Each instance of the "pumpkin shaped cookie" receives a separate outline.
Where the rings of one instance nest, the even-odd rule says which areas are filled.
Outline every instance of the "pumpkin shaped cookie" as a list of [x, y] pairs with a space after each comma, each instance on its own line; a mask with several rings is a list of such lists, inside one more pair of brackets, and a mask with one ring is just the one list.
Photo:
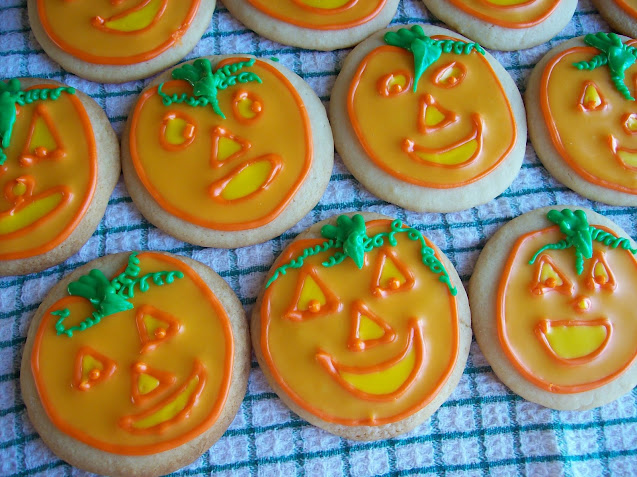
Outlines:
[[313, 424], [330, 432], [350, 439], [371, 440], [388, 438], [411, 430], [430, 416], [452, 392], [462, 375], [471, 339], [469, 307], [462, 284], [449, 260], [417, 230], [375, 214], [356, 215], [351, 217], [344, 215], [314, 225], [291, 243], [274, 264], [252, 314], [252, 339], [259, 364], [273, 389], [292, 410]]
[[349, 54], [334, 86], [330, 106], [330, 117], [337, 149], [346, 166], [361, 183], [380, 198], [410, 210], [445, 212], [461, 210], [487, 202], [505, 190], [518, 174], [525, 153], [526, 123], [521, 97], [510, 75], [480, 45], [469, 43], [451, 31], [429, 26], [414, 25], [410, 28], [396, 28], [377, 33], [362, 43]]
[[539, 45], [555, 37], [570, 21], [577, 6], [577, 0], [423, 0], [428, 9], [441, 20], [459, 32], [491, 49], [510, 51], [524, 49]]
[[118, 83], [147, 77], [176, 63], [192, 50], [210, 23], [215, 6], [216, 0], [96, 0], [88, 1], [28, 0], [29, 18], [34, 35], [47, 54], [67, 70], [89, 80], [110, 83]]
[[592, 0], [594, 5], [606, 21], [610, 24], [613, 29], [622, 34], [635, 38], [637, 37], [637, 0]]
[[539, 158], [550, 173], [565, 185], [587, 198], [614, 205], [637, 206], [637, 104], [634, 99], [637, 95], [637, 41], [624, 38], [612, 33], [597, 33], [570, 40], [549, 51], [533, 70], [525, 96], [528, 116], [530, 138]]
[[483, 353], [500, 379], [514, 392], [529, 400], [557, 410], [585, 410], [610, 402], [631, 390], [637, 383], [637, 345], [634, 339], [637, 333], [637, 315], [634, 304], [634, 291], [637, 284], [637, 247], [621, 228], [608, 219], [587, 209], [545, 207], [525, 214], [502, 227], [486, 245], [478, 260], [470, 284], [470, 300], [476, 339]]
[[263, 242], [280, 234], [296, 223], [318, 202], [329, 181], [333, 163], [333, 141], [324, 108], [312, 89], [291, 71], [273, 61], [242, 57], [200, 58], [164, 74], [142, 93], [130, 116], [123, 138], [123, 165], [124, 177], [132, 199], [147, 219], [168, 233], [182, 240], [199, 245], [232, 248]]
[[288, 45], [309, 49], [323, 50], [327, 51], [355, 45], [372, 33], [387, 26], [395, 15], [400, 0], [276, 0], [225, 0], [224, 3], [230, 12], [248, 27], [266, 38]]
[[78, 251], [90, 237], [101, 220], [120, 173], [119, 146], [115, 135], [105, 114], [91, 98], [76, 90], [54, 81], [28, 78], [0, 81], [0, 276], [23, 274], [40, 271], [63, 261]]
[[107, 475], [163, 475], [191, 463], [209, 448], [225, 431], [235, 416], [246, 390], [250, 356], [248, 332], [243, 309], [229, 286], [209, 268], [193, 260], [157, 252], [135, 253], [104, 257], [81, 267], [53, 288], [36, 313], [29, 330], [21, 367], [21, 386], [30, 419], [44, 441], [59, 457], [84, 470]]

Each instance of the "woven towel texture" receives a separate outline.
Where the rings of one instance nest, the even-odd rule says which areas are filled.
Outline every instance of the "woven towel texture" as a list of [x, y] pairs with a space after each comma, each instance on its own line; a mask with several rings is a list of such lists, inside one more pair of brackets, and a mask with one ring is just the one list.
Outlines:
[[[581, 413], [553, 411], [528, 402], [510, 393], [496, 378], [474, 341], [466, 368], [457, 389], [433, 417], [408, 435], [369, 444], [344, 440], [313, 427], [288, 410], [271, 390], [254, 360], [247, 395], [234, 422], [219, 442], [190, 466], [174, 475], [293, 476], [445, 475], [480, 476], [494, 475], [575, 476], [637, 475], [637, 390], [604, 407]], [[20, 277], [0, 278], [0, 475], [84, 475], [54, 456], [30, 425], [20, 393], [19, 370], [26, 333], [31, 317], [50, 287], [73, 269], [105, 254], [134, 250], [164, 250], [194, 258], [215, 269], [232, 287], [249, 313], [271, 263], [295, 235], [313, 223], [341, 212], [367, 210], [398, 217], [422, 231], [449, 256], [466, 285], [483, 245], [503, 223], [527, 211], [546, 205], [573, 204], [589, 207], [617, 221], [633, 238], [637, 237], [637, 210], [629, 208], [613, 207], [586, 200], [554, 180], [540, 164], [530, 143], [519, 175], [508, 190], [486, 205], [451, 214], [412, 213], [388, 204], [369, 193], [348, 173], [337, 154], [331, 181], [320, 203], [292, 229], [265, 244], [228, 251], [196, 247], [171, 238], [145, 221], [134, 206], [121, 179], [98, 229], [81, 251], [63, 263], [44, 272]], [[0, 0], [0, 77], [30, 76], [60, 80], [91, 95], [106, 112], [117, 133], [121, 134], [129, 111], [148, 80], [116, 85], [92, 83], [65, 72], [44, 53], [30, 32], [25, 0]], [[249, 53], [262, 57], [275, 56], [307, 81], [327, 106], [332, 86], [348, 50], [321, 52], [302, 50], [271, 42], [246, 29], [218, 2], [210, 27], [187, 59], [213, 54]], [[525, 51], [494, 54], [514, 78], [522, 92], [532, 67], [551, 47], [573, 36], [609, 29], [588, 0], [582, 0], [568, 26], [552, 41]], [[421, 0], [402, 0], [392, 24], [421, 22], [443, 25], [425, 9]]]

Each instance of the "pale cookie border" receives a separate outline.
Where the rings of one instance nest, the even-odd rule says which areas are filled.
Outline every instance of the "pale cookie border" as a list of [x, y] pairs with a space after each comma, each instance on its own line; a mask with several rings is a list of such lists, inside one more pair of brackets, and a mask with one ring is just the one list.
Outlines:
[[637, 37], [637, 18], [630, 18], [625, 11], [625, 10], [615, 3], [615, 0], [592, 0], [593, 5], [595, 6], [600, 14], [614, 30], [620, 33], [633, 38]]

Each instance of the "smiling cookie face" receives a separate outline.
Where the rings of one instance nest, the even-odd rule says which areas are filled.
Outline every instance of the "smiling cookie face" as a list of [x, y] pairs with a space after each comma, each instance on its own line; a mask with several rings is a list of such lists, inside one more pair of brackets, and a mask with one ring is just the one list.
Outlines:
[[[298, 240], [286, 251], [277, 263], [282, 264], [302, 255], [306, 257], [301, 268], [289, 269], [271, 283], [264, 295], [260, 318], [261, 326], [260, 347], [269, 371], [277, 383], [298, 406], [324, 421], [352, 426], [382, 425], [405, 419], [426, 406], [446, 383], [459, 358], [458, 306], [455, 297], [439, 276], [423, 263], [421, 248], [430, 245], [427, 241], [419, 242], [416, 234], [396, 233], [397, 245], [391, 246], [391, 241], [366, 253], [360, 271], [351, 258], [330, 268], [323, 266], [330, 254], [324, 251], [308, 258], [303, 249], [320, 245], [324, 240]], [[366, 231], [369, 236], [392, 231], [388, 219], [368, 222]]]
[[86, 62], [109, 65], [129, 65], [149, 60], [159, 55], [179, 41], [191, 24], [200, 6], [200, 0], [171, 1], [167, 0], [100, 0], [87, 2], [82, 1], [37, 0], [37, 15], [48, 37], [62, 50]]
[[[487, 175], [505, 159], [515, 145], [517, 134], [514, 115], [499, 80], [486, 59], [476, 51], [466, 54], [443, 53], [423, 74], [414, 92], [414, 61], [411, 53], [395, 46], [384, 46], [372, 50], [359, 65], [348, 92], [347, 111], [359, 142], [372, 162], [389, 174], [404, 181], [421, 186], [435, 188], [459, 187], [473, 182]], [[434, 40], [443, 40], [447, 38], [436, 36]]]
[[538, 24], [545, 20], [557, 7], [560, 0], [450, 0], [450, 3], [468, 13], [484, 21], [509, 28], [527, 28]]

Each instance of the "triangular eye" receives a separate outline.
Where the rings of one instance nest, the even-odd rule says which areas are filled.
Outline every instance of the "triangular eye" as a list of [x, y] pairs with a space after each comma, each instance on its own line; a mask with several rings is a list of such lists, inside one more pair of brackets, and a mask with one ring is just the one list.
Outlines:
[[170, 314], [159, 310], [151, 305], [142, 305], [138, 307], [135, 318], [140, 340], [142, 345], [141, 354], [154, 350], [159, 345], [174, 337], [181, 330], [181, 325], [177, 318]]
[[247, 150], [251, 148], [251, 144], [249, 141], [234, 135], [225, 129], [217, 126], [212, 133], [212, 144], [211, 167], [221, 167], [226, 163], [243, 155]]
[[380, 95], [386, 97], [390, 97], [399, 95], [409, 91], [412, 85], [413, 80], [411, 74], [405, 70], [399, 70], [381, 77], [377, 83], [377, 90]]
[[342, 305], [338, 298], [319, 277], [314, 267], [308, 266], [301, 269], [299, 274], [295, 292], [289, 307], [285, 315], [286, 318], [296, 321], [301, 321], [335, 313], [340, 310]]
[[132, 365], [132, 370], [131, 374], [132, 378], [131, 396], [132, 400], [135, 405], [140, 405], [158, 395], [168, 388], [176, 382], [176, 377], [171, 373], [164, 371], [156, 370], [152, 368], [145, 363], [137, 362]]
[[634, 135], [637, 134], [637, 113], [630, 113], [622, 117], [622, 125], [626, 133], [630, 135]]
[[570, 296], [573, 292], [573, 284], [566, 276], [556, 265], [548, 255], [543, 254], [536, 260], [535, 279], [531, 286], [531, 291], [537, 295], [542, 295], [547, 292], [554, 291]]
[[62, 159], [66, 154], [63, 144], [56, 127], [45, 106], [41, 104], [37, 105], [33, 115], [27, 139], [22, 152], [19, 158], [20, 165], [24, 167], [31, 166], [44, 159]]
[[173, 151], [182, 150], [188, 147], [194, 141], [197, 131], [197, 127], [194, 119], [181, 112], [171, 111], [164, 116], [160, 129], [160, 133], [159, 142], [163, 148], [169, 151]]
[[423, 135], [443, 128], [457, 121], [459, 116], [455, 113], [441, 106], [430, 94], [426, 94], [420, 101], [420, 109], [418, 125], [419, 130]]
[[578, 107], [582, 112], [598, 111], [602, 110], [606, 107], [607, 103], [598, 86], [593, 81], [586, 81], [583, 85], [579, 100]]
[[253, 93], [243, 90], [239, 90], [234, 96], [232, 105], [235, 118], [240, 122], [244, 124], [253, 124], [262, 116], [263, 110], [263, 100]]
[[404, 263], [400, 261], [395, 252], [386, 248], [382, 248], [378, 254], [374, 268], [374, 273], [371, 286], [373, 294], [380, 297], [383, 297], [396, 292], [408, 290], [412, 288], [415, 282], [414, 275]]
[[445, 88], [452, 88], [462, 83], [467, 73], [466, 67], [461, 63], [455, 61], [442, 66], [436, 70], [433, 74], [432, 80], [435, 85]]
[[395, 338], [396, 334], [392, 327], [384, 320], [372, 312], [370, 308], [362, 302], [358, 300], [352, 304], [350, 335], [348, 341], [348, 348], [353, 351], [363, 351], [379, 344], [392, 342]]
[[596, 251], [589, 261], [589, 268], [588, 275], [586, 279], [586, 286], [590, 289], [602, 288], [608, 290], [614, 290], [616, 287], [616, 282], [613, 274], [605, 258], [604, 252]]
[[116, 363], [88, 346], [83, 346], [77, 353], [74, 366], [73, 387], [81, 391], [87, 391], [98, 384], [103, 382], [109, 378], [116, 370]]

